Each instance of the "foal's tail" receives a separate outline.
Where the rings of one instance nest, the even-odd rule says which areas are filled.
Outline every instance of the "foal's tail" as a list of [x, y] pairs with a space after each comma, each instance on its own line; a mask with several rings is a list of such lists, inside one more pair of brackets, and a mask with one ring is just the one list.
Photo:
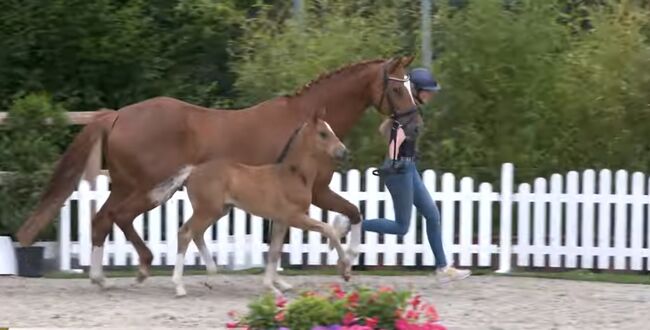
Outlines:
[[94, 117], [75, 138], [58, 162], [36, 209], [23, 224], [16, 233], [16, 237], [22, 246], [28, 246], [32, 244], [38, 234], [54, 217], [73, 190], [80, 179], [92, 149], [108, 132], [117, 118], [118, 112], [110, 109], [100, 109]]

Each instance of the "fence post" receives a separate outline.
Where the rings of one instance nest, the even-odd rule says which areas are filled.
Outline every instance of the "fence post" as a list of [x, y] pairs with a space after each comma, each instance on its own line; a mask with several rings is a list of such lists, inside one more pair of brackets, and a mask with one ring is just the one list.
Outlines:
[[512, 241], [512, 210], [514, 166], [510, 163], [506, 163], [502, 165], [501, 181], [500, 222], [499, 264], [499, 268], [496, 273], [509, 273], [511, 269]]

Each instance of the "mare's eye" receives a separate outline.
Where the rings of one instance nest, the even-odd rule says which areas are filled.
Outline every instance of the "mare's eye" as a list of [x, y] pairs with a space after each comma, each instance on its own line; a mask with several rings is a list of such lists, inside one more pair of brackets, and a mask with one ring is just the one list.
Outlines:
[[401, 96], [403, 91], [402, 92], [402, 88], [400, 87], [394, 87], [393, 90], [396, 94]]
[[327, 135], [326, 132], [321, 131], [320, 133], [320, 137], [324, 139], [327, 139]]

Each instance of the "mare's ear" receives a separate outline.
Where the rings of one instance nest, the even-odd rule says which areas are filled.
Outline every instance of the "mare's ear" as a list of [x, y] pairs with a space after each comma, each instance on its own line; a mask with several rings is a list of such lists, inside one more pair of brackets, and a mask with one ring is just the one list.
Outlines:
[[401, 67], [401, 65], [403, 58], [401, 57], [395, 57], [391, 59], [387, 65], [387, 71], [389, 74], [394, 72]]
[[416, 56], [409, 55], [411, 56], [404, 56], [402, 59], [402, 66], [406, 68], [407, 67], [411, 64], [415, 57]]

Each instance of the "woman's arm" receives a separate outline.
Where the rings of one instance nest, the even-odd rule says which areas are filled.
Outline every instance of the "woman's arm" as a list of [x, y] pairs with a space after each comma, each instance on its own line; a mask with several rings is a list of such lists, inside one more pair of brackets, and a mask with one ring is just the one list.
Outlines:
[[[399, 149], [405, 138], [405, 133], [401, 127], [397, 129], [396, 141], [389, 141], [389, 157], [392, 159], [396, 159]], [[386, 119], [380, 124], [379, 129], [380, 133], [386, 138], [389, 139], [390, 137], [392, 121], [391, 119]]]

